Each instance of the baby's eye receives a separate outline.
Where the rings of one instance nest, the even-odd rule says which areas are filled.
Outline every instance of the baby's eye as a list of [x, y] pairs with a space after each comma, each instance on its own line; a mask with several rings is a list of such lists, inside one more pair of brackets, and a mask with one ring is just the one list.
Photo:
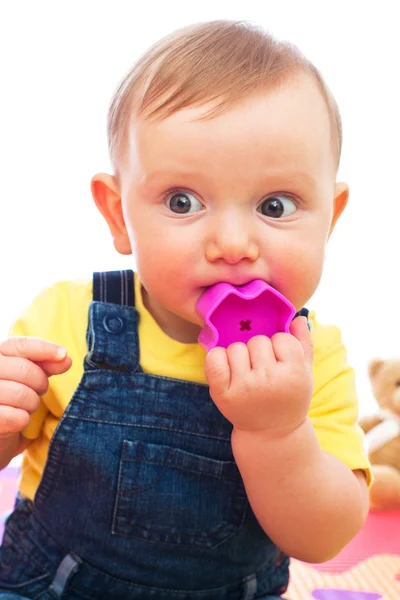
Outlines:
[[202, 204], [197, 199], [194, 195], [190, 194], [187, 192], [178, 192], [168, 197], [167, 202], [168, 207], [176, 214], [185, 214], [197, 212], [203, 208]]
[[268, 198], [261, 203], [257, 209], [259, 212], [265, 216], [277, 219], [283, 217], [289, 216], [294, 213], [297, 209], [295, 202], [291, 199], [283, 195], [272, 196]]

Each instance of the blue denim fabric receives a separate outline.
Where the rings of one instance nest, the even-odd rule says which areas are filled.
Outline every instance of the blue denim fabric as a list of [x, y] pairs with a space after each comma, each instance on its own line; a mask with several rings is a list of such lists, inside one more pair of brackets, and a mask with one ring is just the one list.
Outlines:
[[[20, 499], [8, 520], [0, 553], [0, 598], [12, 598], [83, 600], [249, 600], [274, 597], [285, 592], [288, 580], [288, 558], [280, 552], [260, 527], [249, 505], [241, 477], [233, 458], [230, 441], [232, 426], [220, 413], [210, 397], [208, 386], [143, 373], [140, 364], [138, 333], [138, 314], [134, 306], [125, 305], [125, 293], [118, 304], [96, 300], [90, 304], [87, 336], [88, 350], [84, 363], [84, 374], [51, 440], [46, 466], [34, 502]], [[102, 275], [106, 289], [127, 286], [126, 273]]]
[[[0, 600], [30, 600], [30, 599], [24, 596], [22, 596], [14, 594], [6, 593], [1, 593], [0, 591]], [[282, 600], [282, 596], [262, 596], [264, 597], [259, 599], [260, 600]]]
[[29, 598], [15, 594], [9, 593], [1, 593], [0, 591], [0, 600], [29, 600]]

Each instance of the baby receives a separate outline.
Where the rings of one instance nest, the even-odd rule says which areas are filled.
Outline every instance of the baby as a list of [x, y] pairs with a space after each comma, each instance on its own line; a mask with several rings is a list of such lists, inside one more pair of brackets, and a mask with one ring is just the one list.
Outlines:
[[[348, 200], [348, 186], [336, 181], [341, 145], [341, 123], [336, 103], [316, 68], [294, 47], [247, 23], [217, 21], [186, 27], [161, 40], [140, 59], [118, 88], [109, 111], [108, 134], [114, 174], [96, 174], [92, 181], [92, 197], [108, 225], [118, 253], [135, 255], [137, 271], [95, 273], [92, 280], [61, 281], [43, 292], [14, 325], [11, 337], [0, 344], [0, 465], [3, 469], [16, 454], [24, 453], [19, 495], [7, 525], [0, 553], [0, 599], [19, 598], [202, 600], [280, 598], [287, 588], [289, 556], [315, 563], [332, 558], [361, 529], [367, 513], [370, 470], [357, 424], [357, 403], [352, 370], [348, 367], [338, 328], [322, 325], [304, 308], [320, 282], [327, 241]], [[260, 278], [284, 295], [302, 315], [292, 320], [290, 332], [254, 338], [206, 353], [196, 341], [204, 323], [196, 310], [197, 301], [210, 286], [223, 281], [239, 286]]]

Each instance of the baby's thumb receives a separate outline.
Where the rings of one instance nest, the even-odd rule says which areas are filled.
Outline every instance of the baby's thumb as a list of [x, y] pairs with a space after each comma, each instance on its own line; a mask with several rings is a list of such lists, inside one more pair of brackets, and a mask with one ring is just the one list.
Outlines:
[[303, 316], [299, 316], [292, 321], [290, 325], [290, 333], [298, 340], [301, 345], [303, 350], [306, 363], [308, 364], [310, 368], [312, 367], [314, 355], [313, 343], [308, 326], [307, 318]]
[[55, 361], [48, 360], [44, 361], [34, 361], [38, 366], [43, 369], [47, 376], [59, 375], [68, 371], [72, 365], [72, 360], [68, 355], [64, 359]]

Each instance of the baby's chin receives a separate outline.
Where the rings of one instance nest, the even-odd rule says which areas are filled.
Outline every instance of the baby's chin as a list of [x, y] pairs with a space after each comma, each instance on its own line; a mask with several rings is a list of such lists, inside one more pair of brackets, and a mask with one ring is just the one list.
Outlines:
[[196, 312], [184, 313], [180, 311], [176, 311], [169, 309], [165, 315], [162, 321], [158, 323], [159, 325], [168, 336], [177, 341], [184, 343], [197, 343], [199, 334], [204, 325], [200, 317]]
[[198, 343], [198, 338], [202, 327], [198, 325], [192, 323], [186, 320], [184, 325], [183, 323], [181, 327], [171, 327], [164, 332], [170, 337], [175, 340], [181, 343], [188, 344], [194, 344]]

